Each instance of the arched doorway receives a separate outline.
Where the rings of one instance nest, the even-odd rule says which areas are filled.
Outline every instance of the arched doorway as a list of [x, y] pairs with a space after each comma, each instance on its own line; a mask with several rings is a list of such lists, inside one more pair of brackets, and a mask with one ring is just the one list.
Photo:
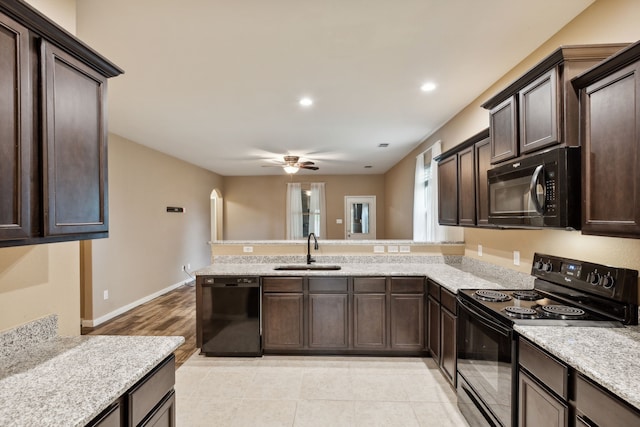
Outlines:
[[214, 242], [219, 240], [223, 240], [223, 201], [221, 192], [216, 187], [211, 193], [210, 197], [210, 201], [211, 229], [211, 241]]

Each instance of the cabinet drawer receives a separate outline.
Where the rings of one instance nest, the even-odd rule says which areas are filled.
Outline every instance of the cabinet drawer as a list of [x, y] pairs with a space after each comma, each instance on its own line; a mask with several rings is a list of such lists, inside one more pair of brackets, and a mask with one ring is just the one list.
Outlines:
[[144, 378], [127, 393], [129, 413], [129, 423], [133, 426], [138, 425], [163, 399], [173, 388], [175, 383], [175, 355], [171, 356]]
[[348, 278], [318, 278], [310, 277], [309, 280], [309, 292], [324, 293], [322, 292], [333, 293], [337, 292], [341, 293], [344, 292], [345, 294], [348, 290]]
[[263, 287], [263, 292], [303, 292], [303, 279], [300, 277], [265, 277], [262, 279]]
[[382, 277], [371, 277], [367, 278], [353, 278], [354, 289], [354, 293], [382, 293], [386, 292], [386, 278]]
[[450, 292], [445, 289], [441, 289], [441, 305], [451, 312], [452, 314], [457, 315], [457, 305], [456, 296]]
[[550, 356], [527, 341], [519, 339], [519, 364], [527, 370], [553, 391], [566, 400], [568, 399], [567, 393], [568, 385], [568, 367]]
[[431, 280], [427, 280], [428, 292], [428, 293], [434, 300], [439, 302], [441, 297], [441, 286], [435, 282]]
[[391, 293], [424, 293], [424, 277], [393, 277], [391, 280]]
[[611, 395], [607, 392], [579, 375], [576, 381], [576, 412], [581, 413], [600, 427], [629, 426], [636, 426], [640, 425], [640, 413], [628, 406], [619, 399]]

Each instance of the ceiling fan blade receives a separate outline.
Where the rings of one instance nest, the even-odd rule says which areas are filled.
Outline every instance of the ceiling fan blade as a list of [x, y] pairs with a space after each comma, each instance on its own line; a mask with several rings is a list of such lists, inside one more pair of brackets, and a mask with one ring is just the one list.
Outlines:
[[301, 166], [303, 166], [314, 165], [315, 163], [311, 161], [307, 161], [303, 162], [299, 162], [298, 164]]
[[300, 168], [304, 169], [313, 170], [318, 170], [319, 168], [320, 167], [312, 166], [301, 165]]

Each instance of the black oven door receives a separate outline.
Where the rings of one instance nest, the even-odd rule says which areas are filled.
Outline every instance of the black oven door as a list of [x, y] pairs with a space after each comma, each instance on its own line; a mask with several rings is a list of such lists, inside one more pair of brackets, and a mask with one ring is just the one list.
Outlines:
[[497, 426], [510, 427], [516, 425], [514, 421], [516, 402], [515, 381], [516, 345], [511, 328], [497, 322], [473, 307], [467, 302], [458, 298], [459, 311], [458, 324], [457, 368], [459, 376], [458, 396], [460, 409], [471, 426]]

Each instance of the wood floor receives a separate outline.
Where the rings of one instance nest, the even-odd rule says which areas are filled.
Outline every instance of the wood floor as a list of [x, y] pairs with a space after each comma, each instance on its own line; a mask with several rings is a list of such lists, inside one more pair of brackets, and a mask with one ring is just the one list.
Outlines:
[[197, 350], [196, 343], [195, 286], [191, 285], [184, 285], [174, 290], [154, 299], [131, 310], [94, 328], [82, 328], [82, 335], [140, 335], [163, 336], [181, 336], [185, 337], [185, 343], [175, 351], [177, 369]]

